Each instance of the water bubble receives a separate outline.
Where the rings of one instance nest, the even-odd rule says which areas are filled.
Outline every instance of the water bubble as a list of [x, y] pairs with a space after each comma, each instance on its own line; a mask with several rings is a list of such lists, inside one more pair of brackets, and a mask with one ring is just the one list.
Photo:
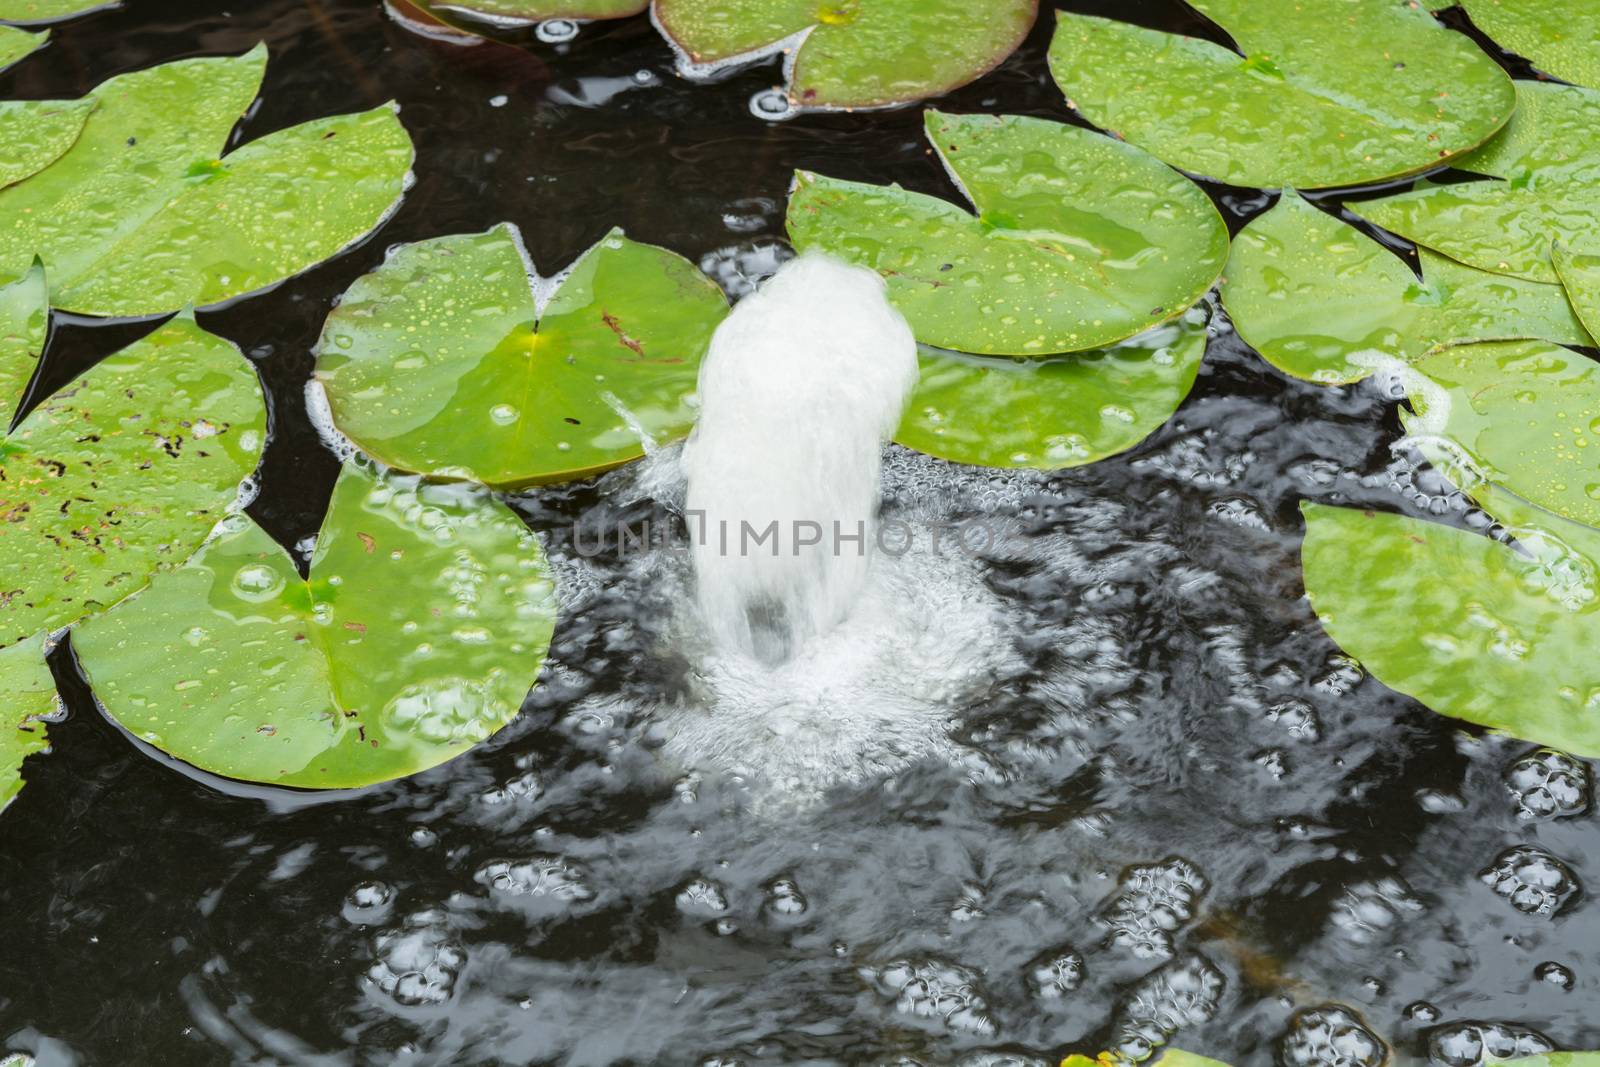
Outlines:
[[1181, 1029], [1206, 1023], [1216, 1014], [1226, 984], [1222, 974], [1204, 956], [1196, 955], [1162, 968], [1138, 983], [1118, 1015], [1115, 1048], [1127, 1059], [1137, 1061], [1147, 1058]]
[[1506, 786], [1514, 801], [1517, 817], [1524, 819], [1561, 818], [1581, 814], [1589, 807], [1591, 787], [1587, 766], [1562, 752], [1545, 748], [1528, 752], [1511, 763], [1505, 774]]
[[1280, 1042], [1279, 1063], [1284, 1067], [1378, 1067], [1387, 1060], [1388, 1049], [1376, 1035], [1366, 1028], [1357, 1013], [1341, 1006], [1330, 1005], [1296, 1014], [1289, 1030]]
[[233, 592], [242, 599], [252, 602], [260, 602], [273, 598], [285, 585], [285, 577], [274, 569], [264, 564], [252, 563], [241, 567], [236, 571], [232, 581]]
[[972, 1034], [987, 1037], [997, 1033], [997, 1025], [989, 1013], [989, 1005], [974, 973], [961, 966], [934, 958], [916, 960], [900, 959], [879, 967], [861, 968], [861, 977], [883, 997], [893, 1003], [896, 1012], [914, 1019], [930, 1021], [952, 1032]]
[[1575, 974], [1571, 969], [1559, 963], [1552, 961], [1548, 961], [1539, 964], [1534, 971], [1535, 978], [1541, 982], [1557, 987], [1565, 991], [1570, 991], [1575, 985]]
[[1488, 1061], [1498, 1062], [1553, 1051], [1554, 1045], [1543, 1035], [1531, 1029], [1509, 1023], [1464, 1021], [1436, 1029], [1429, 1034], [1428, 1047], [1430, 1063], [1442, 1067], [1478, 1067]]
[[587, 872], [582, 866], [555, 855], [540, 854], [520, 862], [498, 861], [483, 865], [474, 875], [474, 880], [498, 895], [519, 898], [543, 898], [560, 905], [587, 902], [595, 897]]
[[1555, 915], [1580, 889], [1576, 876], [1568, 866], [1548, 852], [1535, 846], [1518, 846], [1503, 851], [1478, 877], [1520, 911], [1527, 914], [1548, 917]]
[[1314, 707], [1305, 701], [1296, 699], [1287, 699], [1274, 704], [1267, 711], [1268, 719], [1286, 730], [1293, 737], [1301, 741], [1314, 742], [1320, 739], [1322, 730], [1320, 719]]
[[501, 403], [491, 408], [491, 417], [496, 424], [503, 425], [508, 425], [517, 421], [520, 416], [520, 410], [512, 404]]
[[385, 922], [391, 912], [396, 893], [392, 887], [382, 881], [367, 881], [354, 886], [347, 895], [342, 908], [343, 917], [353, 925], [373, 925]]
[[1184, 860], [1174, 857], [1156, 865], [1132, 867], [1123, 875], [1119, 893], [1101, 914], [1100, 922], [1110, 930], [1110, 944], [1130, 949], [1140, 959], [1166, 959], [1172, 955], [1174, 948], [1172, 933], [1192, 918], [1195, 903], [1206, 890], [1207, 882], [1198, 869]]
[[1406, 884], [1394, 877], [1384, 877], [1348, 887], [1332, 908], [1330, 921], [1333, 928], [1348, 940], [1358, 945], [1391, 940], [1403, 915], [1424, 911], [1424, 907]]
[[1082, 956], [1067, 946], [1038, 956], [1028, 965], [1027, 974], [1029, 984], [1037, 998], [1047, 1001], [1057, 1001], [1078, 988], [1082, 983], [1084, 972], [1084, 962]]
[[579, 30], [579, 25], [575, 20], [561, 19], [549, 19], [539, 23], [535, 28], [535, 35], [539, 41], [549, 44], [557, 44], [570, 42], [578, 36]]
[[676, 904], [679, 910], [687, 914], [707, 916], [715, 916], [727, 911], [729, 906], [726, 888], [716, 881], [703, 878], [696, 878], [683, 887], [676, 897]]
[[410, 1006], [445, 1003], [449, 1000], [466, 958], [465, 950], [452, 940], [439, 923], [437, 913], [425, 912], [410, 917], [402, 929], [384, 934], [377, 939], [376, 948], [380, 957], [368, 970], [368, 979], [399, 1004]]
[[1434, 1005], [1425, 1001], [1416, 1001], [1407, 1005], [1402, 1011], [1402, 1018], [1409, 1022], [1430, 1024], [1438, 1021], [1441, 1016], [1440, 1010]]
[[767, 89], [752, 95], [749, 106], [751, 114], [760, 119], [771, 121], [783, 121], [793, 118], [799, 112], [793, 106], [786, 92], [781, 89]]
[[782, 878], [772, 883], [768, 891], [765, 907], [767, 914], [776, 919], [793, 921], [808, 911], [808, 902], [795, 881], [788, 878]]

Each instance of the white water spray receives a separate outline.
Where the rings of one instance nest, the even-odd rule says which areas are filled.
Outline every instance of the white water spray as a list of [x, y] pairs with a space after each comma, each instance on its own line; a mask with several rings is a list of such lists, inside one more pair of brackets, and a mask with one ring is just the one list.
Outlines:
[[755, 294], [744, 299], [716, 332], [700, 376], [701, 419], [683, 455], [699, 605], [715, 642], [727, 651], [742, 651], [770, 664], [788, 659], [803, 642], [821, 637], [845, 620], [865, 585], [876, 534], [882, 448], [898, 422], [917, 375], [916, 345], [908, 325], [886, 298], [884, 281], [874, 273], [819, 254], [806, 254], [787, 264]]

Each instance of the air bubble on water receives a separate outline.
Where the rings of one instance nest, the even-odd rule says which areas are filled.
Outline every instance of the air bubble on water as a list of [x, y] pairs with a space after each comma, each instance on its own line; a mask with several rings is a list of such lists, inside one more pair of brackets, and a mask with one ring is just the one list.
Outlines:
[[557, 855], [539, 854], [522, 861], [495, 861], [480, 867], [474, 875], [474, 880], [498, 896], [514, 898], [541, 898], [553, 904], [563, 906], [591, 901], [595, 896], [588, 873], [583, 866]]
[[566, 19], [546, 19], [535, 26], [535, 35], [540, 42], [548, 44], [559, 44], [571, 42], [579, 35], [579, 21]]
[[1296, 1014], [1279, 1045], [1278, 1061], [1281, 1067], [1379, 1067], [1388, 1059], [1388, 1048], [1378, 1036], [1367, 1028], [1358, 1014], [1344, 1006], [1328, 1005]]
[[494, 787], [479, 795], [479, 799], [482, 804], [494, 808], [501, 808], [512, 805], [531, 803], [539, 797], [542, 791], [539, 777], [534, 771], [528, 771], [507, 781], [504, 785]]
[[1546, 748], [1531, 751], [1515, 759], [1506, 769], [1505, 782], [1517, 815], [1520, 819], [1549, 819], [1569, 817], [1584, 813], [1589, 808], [1592, 787], [1588, 769], [1585, 764], [1564, 753]]
[[857, 973], [901, 1015], [956, 1033], [990, 1037], [997, 1033], [997, 1025], [991, 1015], [988, 1001], [975, 974], [962, 966], [935, 958], [898, 959], [879, 967], [863, 967]]
[[1481, 1067], [1484, 1063], [1506, 1061], [1553, 1051], [1555, 1046], [1548, 1038], [1534, 1030], [1513, 1023], [1465, 1021], [1437, 1028], [1428, 1035], [1429, 1062], [1436, 1067]]
[[314, 376], [305, 384], [304, 395], [307, 415], [321, 442], [341, 463], [349, 461], [361, 455], [360, 450], [353, 441], [344, 435], [335, 424], [329, 400], [320, 380]]
[[1426, 910], [1405, 883], [1395, 877], [1388, 876], [1347, 887], [1330, 910], [1330, 923], [1334, 930], [1350, 942], [1361, 945], [1392, 941], [1406, 916]]
[[1321, 738], [1321, 721], [1314, 707], [1306, 701], [1290, 698], [1272, 704], [1267, 710], [1267, 718], [1284, 730], [1297, 741], [1316, 742]]
[[1064, 946], [1042, 954], [1029, 963], [1026, 971], [1029, 986], [1036, 998], [1047, 1002], [1058, 1002], [1079, 988], [1084, 978], [1084, 961], [1081, 955], [1068, 946]]
[[1528, 591], [1543, 595], [1571, 612], [1578, 612], [1596, 599], [1598, 584], [1595, 565], [1582, 553], [1575, 550], [1548, 530], [1535, 527], [1506, 527], [1506, 535], [1513, 539], [1516, 547], [1533, 564], [1521, 570], [1521, 583]]
[[775, 920], [791, 922], [797, 920], [807, 912], [809, 903], [797, 884], [792, 878], [780, 878], [769, 886], [764, 906], [766, 914]]
[[1108, 943], [1127, 949], [1140, 959], [1168, 959], [1174, 952], [1174, 932], [1193, 917], [1195, 905], [1207, 888], [1207, 881], [1198, 869], [1183, 859], [1174, 857], [1155, 865], [1131, 867], [1123, 876], [1118, 893], [1102, 912], [1098, 921], [1109, 930]]
[[1547, 851], [1536, 846], [1517, 846], [1503, 851], [1478, 877], [1522, 913], [1543, 917], [1552, 917], [1580, 891], [1580, 885], [1571, 868]]
[[1163, 967], [1140, 981], [1118, 1011], [1115, 1032], [1115, 1050], [1128, 1060], [1138, 1061], [1146, 1059], [1183, 1029], [1204, 1024], [1216, 1015], [1226, 983], [1222, 973], [1203, 956], [1197, 954]]
[[360, 883], [353, 887], [346, 896], [342, 909], [342, 915], [348, 922], [358, 925], [376, 925], [386, 921], [391, 913], [396, 894], [393, 887], [381, 881], [374, 880]]
[[1441, 1011], [1434, 1005], [1425, 1001], [1415, 1001], [1405, 1006], [1402, 1012], [1402, 1018], [1408, 1022], [1426, 1024], [1437, 1022], [1441, 1017]]
[[1575, 985], [1576, 976], [1571, 969], [1559, 963], [1552, 961], [1546, 961], [1538, 965], [1534, 971], [1534, 976], [1538, 981], [1569, 992]]
[[401, 928], [381, 935], [374, 944], [378, 958], [368, 969], [367, 979], [402, 1006], [440, 1005], [450, 999], [467, 957], [466, 951], [452, 939], [436, 912], [425, 912], [411, 916]]
[[754, 292], [760, 284], [773, 274], [786, 262], [794, 257], [794, 251], [786, 244], [776, 240], [755, 240], [722, 247], [702, 256], [699, 262], [700, 270], [718, 284], [731, 299], [737, 300]]
[[749, 110], [756, 118], [768, 121], [786, 121], [796, 116], [799, 112], [792, 104], [786, 91], [780, 88], [761, 90], [752, 96], [749, 103]]
[[714, 880], [703, 878], [695, 878], [683, 887], [676, 896], [675, 901], [677, 908], [685, 914], [707, 917], [713, 917], [726, 912], [730, 908], [726, 888]]

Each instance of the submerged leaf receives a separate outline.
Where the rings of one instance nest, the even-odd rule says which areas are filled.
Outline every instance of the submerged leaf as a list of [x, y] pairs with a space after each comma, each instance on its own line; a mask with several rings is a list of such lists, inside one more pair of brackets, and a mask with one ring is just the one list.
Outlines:
[[1593, 339], [1600, 340], [1600, 254], [1573, 251], [1558, 243], [1553, 249], [1553, 263], [1578, 317]]
[[1421, 257], [1424, 280], [1420, 282], [1402, 260], [1347, 224], [1313, 207], [1293, 192], [1286, 192], [1277, 205], [1251, 222], [1236, 238], [1221, 295], [1241, 337], [1273, 365], [1296, 377], [1328, 383], [1352, 382], [1372, 374], [1384, 360], [1413, 361], [1446, 344], [1483, 340], [1542, 339], [1559, 344], [1592, 344], [1560, 287], [1475, 270], [1423, 250]]
[[38, 172], [58, 159], [77, 141], [95, 101], [86, 99], [78, 101], [0, 101], [0, 188], [16, 183]]
[[28, 756], [48, 750], [46, 718], [54, 715], [58, 707], [55, 683], [45, 660], [45, 635], [40, 634], [20, 644], [0, 649], [0, 693], [4, 693], [4, 712], [0, 719], [0, 813], [17, 797], [24, 784], [21, 772], [22, 763]]
[[328, 318], [317, 351], [317, 371], [338, 428], [372, 455], [395, 467], [439, 477], [468, 479], [499, 487], [518, 487], [588, 476], [643, 456], [647, 445], [685, 436], [695, 419], [691, 401], [701, 360], [728, 306], [720, 290], [686, 259], [612, 231], [571, 266], [542, 308], [536, 302], [518, 231], [503, 224], [483, 234], [451, 236], [399, 247], [376, 272], [357, 280]]
[[144, 586], [155, 569], [181, 563], [236, 499], [241, 480], [253, 471], [263, 444], [266, 416], [257, 376], [235, 346], [200, 329], [191, 318], [179, 318], [92, 368], [29, 413], [0, 444], [0, 605], [0, 646], [71, 624], [88, 613], [110, 607]]
[[878, 271], [888, 281], [890, 298], [909, 320], [919, 341], [942, 348], [991, 355], [1040, 356], [1112, 345], [1178, 315], [1196, 302], [1216, 280], [1227, 258], [1227, 234], [1215, 208], [1199, 187], [1140, 150], [1075, 126], [1016, 116], [957, 116], [929, 110], [924, 119], [929, 140], [979, 214], [924, 194], [800, 173], [788, 207], [788, 231], [797, 248], [823, 250]]
[[36, 264], [24, 277], [0, 289], [0, 429], [9, 429], [24, 391], [34, 374], [47, 339], [49, 323], [48, 291], [43, 267]]
[[1410, 390], [1410, 413], [1402, 411], [1402, 421], [1417, 446], [1462, 489], [1474, 493], [1479, 481], [1489, 480], [1564, 518], [1600, 527], [1600, 364], [1572, 351], [1540, 342], [1515, 342], [1448, 347], [1415, 363], [1415, 369], [1427, 382]]
[[1600, 1067], [1600, 1052], [1554, 1052], [1507, 1061], [1491, 1058], [1485, 1061], [1487, 1067]]
[[305, 581], [286, 552], [247, 516], [233, 516], [185, 565], [158, 575], [147, 589], [114, 611], [78, 627], [73, 640], [86, 676], [108, 713], [148, 743], [195, 766], [228, 777], [309, 788], [358, 787], [414, 773], [456, 756], [510, 722], [538, 674], [555, 619], [554, 587], [537, 540], [509, 508], [478, 487], [432, 485], [419, 478], [376, 473], [348, 462], [335, 489]]
[[1036, 360], [1020, 360], [966, 355], [923, 348], [920, 355], [920, 377], [895, 438], [900, 444], [943, 459], [977, 466], [1053, 470], [1087, 464], [1134, 447], [1167, 421], [1190, 392], [1205, 352], [1207, 333], [1204, 316], [1193, 311], [1182, 320], [1112, 348]]
[[76, 142], [52, 164], [0, 193], [0, 276], [19, 273], [36, 254], [47, 263], [55, 306], [87, 314], [137, 316], [215, 304], [274, 284], [343, 250], [378, 226], [399, 201], [413, 157], [411, 143], [390, 105], [362, 114], [318, 120], [269, 135], [217, 161], [228, 134], [255, 95], [264, 69], [266, 50], [259, 48], [239, 58], [185, 60], [112, 78], [89, 95], [96, 106]]
[[48, 39], [48, 34], [44, 32], [34, 33], [8, 26], [0, 25], [0, 71], [3, 71], [45, 45]]
[[1423, 186], [1413, 191], [1350, 206], [1365, 219], [1454, 259], [1483, 270], [1550, 283], [1559, 280], [1551, 261], [1551, 242], [1580, 243], [1600, 230], [1600, 91], [1520, 80], [1516, 84], [1519, 106], [1503, 136], [1456, 164], [1461, 169], [1503, 180]]
[[652, 16], [692, 70], [713, 68], [769, 55], [781, 47], [794, 49], [788, 61], [788, 94], [795, 105], [807, 108], [866, 108], [908, 102], [943, 93], [974, 80], [996, 67], [1020, 45], [1037, 17], [1037, 0], [989, 0], [978, 9], [967, 0], [655, 0]]
[[[1303, 557], [1306, 593], [1329, 636], [1385, 685], [1418, 700], [1438, 712], [1582, 756], [1600, 756], [1600, 664], [1593, 652], [1600, 626], [1600, 532], [1551, 518], [1544, 528], [1511, 529], [1519, 549], [1468, 531], [1404, 517], [1308, 503], [1301, 505], [1307, 523]], [[1489, 491], [1490, 512], [1499, 511], [1500, 494]]]
[[1054, 76], [1072, 106], [1093, 123], [1191, 173], [1240, 186], [1313, 188], [1370, 183], [1428, 170], [1487, 141], [1509, 118], [1516, 102], [1508, 76], [1466, 37], [1444, 28], [1416, 3], [1375, 0], [1298, 4], [1289, 18], [1280, 5], [1253, 0], [1191, 0], [1191, 5], [1223, 28], [1238, 45], [1243, 55], [1201, 39], [1160, 32], [1106, 19], [1061, 11], [1049, 58]]
[[0, 22], [24, 24], [39, 24], [59, 21], [120, 5], [121, 0], [0, 0]]
[[1474, 24], [1498, 45], [1529, 60], [1538, 70], [1567, 82], [1600, 89], [1600, 11], [1591, 0], [1459, 0]]

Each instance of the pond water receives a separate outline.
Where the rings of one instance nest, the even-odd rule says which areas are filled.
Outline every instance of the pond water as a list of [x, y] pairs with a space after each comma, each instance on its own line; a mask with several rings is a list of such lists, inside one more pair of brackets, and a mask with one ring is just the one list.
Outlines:
[[[1243, 347], [1218, 316], [1196, 391], [1169, 425], [1130, 454], [1057, 476], [974, 471], [891, 448], [885, 464], [885, 513], [927, 523], [981, 520], [1006, 534], [978, 555], [914, 551], [875, 590], [867, 643], [773, 683], [724, 671], [679, 634], [688, 557], [631, 549], [609, 533], [620, 523], [671, 529], [674, 486], [661, 461], [512, 501], [548, 546], [563, 583], [563, 613], [541, 682], [515, 723], [474, 752], [408, 780], [353, 794], [309, 796], [212, 780], [142, 748], [98, 712], [64, 647], [53, 660], [70, 712], [0, 824], [0, 1050], [31, 1052], [39, 1064], [1018, 1064], [1165, 1042], [1241, 1065], [1378, 1063], [1472, 1063], [1483, 1048], [1600, 1048], [1600, 925], [1582, 887], [1600, 885], [1600, 842], [1583, 765], [1459, 726], [1386, 689], [1343, 659], [1301, 597], [1299, 502], [1308, 498], [1472, 523], [1470, 510], [1393, 445], [1401, 429], [1384, 382], [1329, 389], [1285, 379]], [[564, 265], [613, 226], [689, 255], [734, 290], [773, 267], [793, 168], [949, 194], [915, 109], [763, 123], [749, 109], [776, 73], [761, 66], [713, 86], [684, 83], [647, 20], [586, 26], [571, 43], [462, 49], [410, 35], [369, 0], [129, 0], [123, 8], [57, 27], [51, 48], [0, 79], [0, 96], [75, 97], [112, 74], [184, 56], [272, 48], [264, 91], [240, 138], [396, 98], [418, 148], [417, 182], [398, 215], [362, 248], [201, 322], [248, 352], [269, 388], [273, 431], [251, 513], [287, 546], [315, 533], [339, 466], [305, 411], [311, 349], [334, 298], [396, 243], [516, 221], [545, 273]], [[1002, 68], [940, 106], [1070, 119], [1044, 65], [1050, 18]], [[44, 395], [150, 326], [70, 322], [57, 330], [37, 394]], [[1205, 34], [1204, 22], [1176, 2], [1070, 0], [1061, 6]], [[1234, 230], [1270, 203], [1256, 191], [1209, 188]]]

